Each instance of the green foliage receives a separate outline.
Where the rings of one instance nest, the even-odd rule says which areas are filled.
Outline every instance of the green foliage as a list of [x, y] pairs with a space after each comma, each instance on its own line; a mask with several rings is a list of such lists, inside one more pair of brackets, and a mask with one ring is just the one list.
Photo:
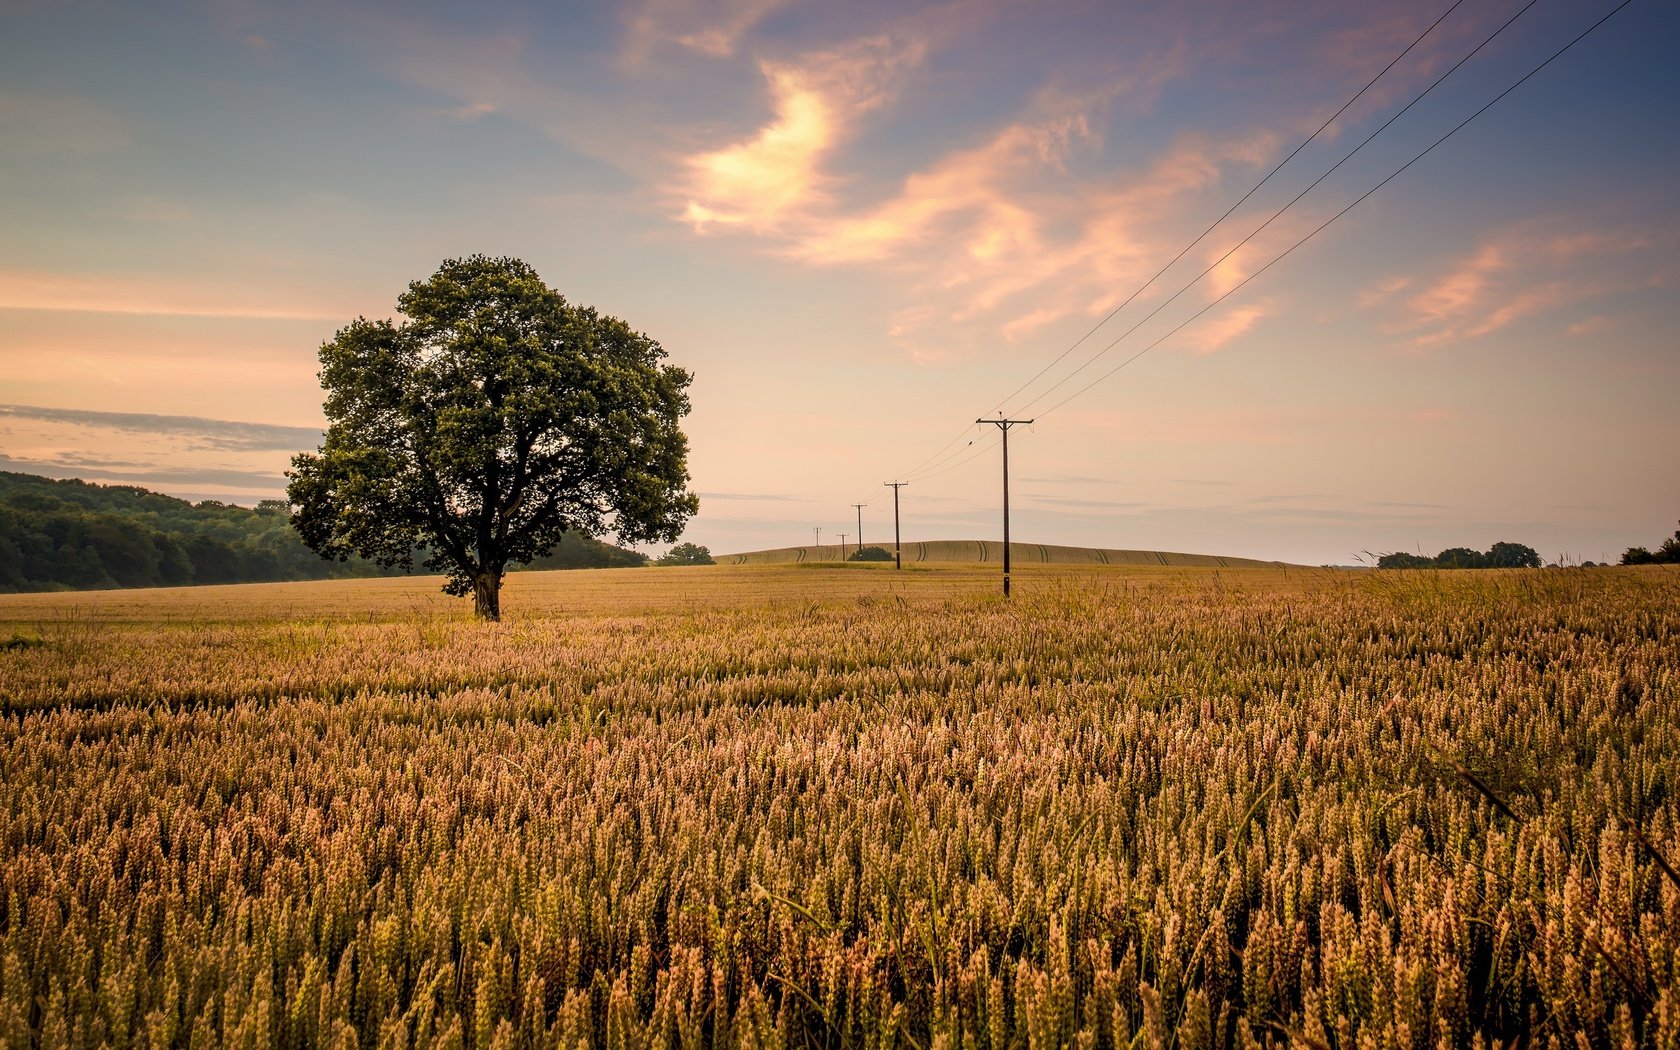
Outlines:
[[497, 619], [501, 579], [509, 565], [541, 559], [569, 532], [614, 532], [622, 541], [674, 540], [699, 504], [687, 491], [686, 439], [677, 424], [688, 409], [688, 373], [663, 364], [660, 344], [592, 308], [571, 306], [522, 261], [476, 257], [446, 261], [429, 280], [412, 282], [396, 303], [407, 324], [357, 319], [320, 349], [328, 429], [320, 452], [295, 456], [288, 495], [297, 509], [292, 520], [308, 545], [326, 558], [361, 555], [389, 567], [411, 567], [419, 550], [425, 567], [448, 574], [447, 593], [474, 595], [477, 614]]
[[290, 527], [283, 507], [242, 508], [211, 501], [192, 503], [131, 486], [104, 486], [77, 480], [60, 481], [30, 475], [0, 472], [0, 591], [133, 587], [317, 579], [333, 576], [365, 576], [378, 568], [358, 559], [342, 565], [323, 563], [303, 545]]
[[662, 566], [683, 565], [711, 565], [715, 563], [708, 547], [685, 542], [674, 546], [664, 555], [657, 560], [657, 564]]
[[[0, 472], [0, 592], [294, 581], [393, 574], [360, 557], [343, 562], [323, 560], [308, 549], [291, 526], [285, 500], [263, 500], [255, 510], [208, 500], [196, 504], [131, 486], [105, 486], [77, 480], [54, 480], [32, 475]], [[567, 533], [552, 553], [525, 566], [534, 569], [587, 568], [645, 564], [642, 555], [575, 533]]]
[[861, 562], [890, 562], [894, 560], [893, 554], [878, 546], [871, 545], [863, 547], [850, 555], [847, 560]]
[[1381, 555], [1377, 561], [1378, 568], [1390, 569], [1445, 568], [1449, 569], [1520, 568], [1539, 568], [1543, 561], [1534, 549], [1523, 544], [1510, 542], [1497, 542], [1485, 553], [1462, 547], [1447, 548], [1433, 558], [1404, 552], [1394, 552]]
[[1542, 559], [1534, 549], [1522, 544], [1507, 542], [1498, 542], [1491, 547], [1486, 556], [1488, 567], [1499, 568], [1537, 568], [1542, 566]]
[[1644, 547], [1629, 547], [1619, 560], [1622, 565], [1669, 564], [1680, 564], [1680, 529], [1677, 529], [1673, 536], [1663, 541], [1655, 553]]
[[647, 565], [648, 559], [638, 552], [611, 544], [574, 532], [567, 532], [549, 553], [525, 563], [522, 568], [533, 570], [549, 570], [595, 568], [637, 567]]

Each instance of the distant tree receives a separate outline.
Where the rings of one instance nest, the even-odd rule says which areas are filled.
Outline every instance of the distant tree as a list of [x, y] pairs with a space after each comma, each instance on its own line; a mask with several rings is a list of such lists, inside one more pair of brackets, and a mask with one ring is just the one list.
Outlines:
[[1378, 559], [1378, 568], [1387, 569], [1444, 568], [1538, 568], [1544, 563], [1534, 548], [1519, 543], [1497, 542], [1485, 554], [1466, 547], [1447, 548], [1433, 558], [1404, 552], [1395, 552], [1381, 555]]
[[859, 562], [890, 562], [894, 560], [893, 555], [879, 546], [870, 545], [862, 548], [850, 555], [847, 560]]
[[1492, 546], [1485, 557], [1486, 563], [1492, 568], [1540, 568], [1543, 562], [1537, 551], [1530, 547], [1519, 543], [1499, 542]]
[[1381, 569], [1410, 569], [1435, 567], [1434, 559], [1426, 556], [1405, 552], [1393, 552], [1379, 555], [1377, 567]]
[[550, 553], [523, 565], [524, 569], [537, 570], [620, 567], [639, 567], [648, 564], [649, 559], [639, 552], [614, 545], [574, 532], [568, 532]]
[[0, 471], [0, 591], [26, 591], [70, 588], [231, 583], [374, 575], [379, 569], [361, 558], [345, 563], [325, 562], [306, 547], [288, 521], [289, 511], [255, 510], [214, 501], [193, 503], [130, 486], [110, 486]]
[[656, 564], [663, 566], [692, 565], [713, 565], [715, 561], [707, 547], [685, 542], [674, 546], [664, 555], [657, 559]]
[[1680, 529], [1677, 529], [1672, 537], [1665, 539], [1654, 554], [1655, 559], [1661, 563], [1672, 564], [1680, 564]]
[[1680, 564], [1680, 529], [1677, 529], [1673, 536], [1664, 540], [1654, 553], [1645, 547], [1631, 547], [1626, 549], [1620, 560], [1621, 565], [1666, 564]]
[[344, 559], [356, 553], [385, 566], [411, 568], [420, 549], [425, 567], [447, 573], [446, 593], [472, 596], [478, 616], [499, 619], [499, 590], [508, 565], [540, 558], [570, 529], [593, 535], [612, 530], [621, 541], [674, 540], [699, 504], [685, 489], [687, 441], [678, 424], [689, 408], [687, 372], [664, 364], [660, 344], [592, 308], [572, 306], [519, 259], [475, 257], [446, 261], [430, 279], [413, 282], [396, 303], [407, 324], [357, 319], [320, 350], [329, 425], [320, 451], [295, 456], [288, 493], [295, 527], [308, 545], [324, 557]]
[[1482, 553], [1466, 547], [1454, 547], [1441, 551], [1435, 558], [1435, 565], [1442, 568], [1480, 568], [1487, 567], [1487, 559]]

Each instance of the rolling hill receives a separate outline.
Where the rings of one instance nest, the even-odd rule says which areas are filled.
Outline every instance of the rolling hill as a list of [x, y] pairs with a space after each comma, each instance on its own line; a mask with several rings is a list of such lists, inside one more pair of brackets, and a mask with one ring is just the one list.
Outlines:
[[[1015, 542], [1011, 543], [1012, 565], [1102, 565], [1237, 568], [1276, 568], [1286, 563], [1234, 557], [1174, 552], [1094, 548]], [[902, 553], [905, 564], [926, 563], [1001, 564], [1003, 543], [992, 540], [938, 540], [904, 543]], [[737, 565], [842, 562], [843, 558], [840, 544], [824, 544], [720, 555], [715, 558], [718, 564]]]

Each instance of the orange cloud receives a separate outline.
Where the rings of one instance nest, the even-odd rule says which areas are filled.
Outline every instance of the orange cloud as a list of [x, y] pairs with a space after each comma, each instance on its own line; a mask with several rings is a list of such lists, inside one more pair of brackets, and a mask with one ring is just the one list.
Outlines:
[[741, 38], [768, 15], [785, 4], [785, 0], [649, 0], [629, 12], [625, 20], [625, 35], [618, 62], [624, 68], [637, 69], [644, 65], [661, 45], [672, 44], [713, 57], [726, 57], [734, 53]]
[[1262, 320], [1273, 312], [1273, 301], [1266, 300], [1238, 307], [1227, 308], [1198, 321], [1183, 332], [1178, 338], [1198, 356], [1210, 354], [1223, 348], [1251, 330]]
[[1499, 245], [1484, 246], [1473, 256], [1410, 300], [1409, 305], [1419, 317], [1432, 321], [1441, 321], [1464, 315], [1476, 307], [1488, 289], [1493, 275], [1505, 267], [1505, 254]]
[[[1578, 228], [1579, 219], [1539, 219], [1495, 232], [1401, 304], [1401, 312], [1383, 325], [1385, 333], [1409, 335], [1410, 346], [1429, 348], [1493, 334], [1523, 319], [1576, 308], [1619, 291], [1641, 287], [1649, 273], [1640, 260], [1677, 239], [1673, 232], [1643, 227]], [[1414, 279], [1400, 276], [1381, 283], [1358, 298], [1362, 308], [1387, 307], [1390, 294], [1384, 289], [1408, 287]], [[1604, 314], [1596, 314], [1561, 327], [1570, 334], [1583, 334], [1611, 323]]]
[[831, 177], [822, 169], [825, 158], [863, 115], [885, 103], [901, 70], [921, 60], [922, 48], [918, 43], [896, 44], [886, 36], [860, 41], [844, 49], [805, 56], [800, 62], [784, 65], [765, 63], [760, 66], [769, 86], [774, 117], [749, 140], [687, 158], [686, 202], [681, 216], [699, 232], [714, 225], [743, 227], [763, 233], [825, 201]]

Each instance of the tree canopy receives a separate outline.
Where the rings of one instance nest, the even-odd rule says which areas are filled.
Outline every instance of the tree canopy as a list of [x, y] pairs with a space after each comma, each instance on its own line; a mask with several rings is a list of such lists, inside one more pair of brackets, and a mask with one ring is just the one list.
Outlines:
[[890, 562], [894, 560], [893, 555], [882, 547], [872, 545], [863, 547], [851, 554], [847, 560], [861, 562]]
[[674, 541], [699, 503], [685, 488], [687, 440], [678, 423], [688, 410], [689, 373], [665, 363], [661, 345], [617, 319], [568, 302], [519, 259], [476, 257], [446, 260], [432, 277], [411, 283], [395, 304], [408, 323], [356, 319], [319, 350], [328, 426], [320, 451], [294, 456], [289, 490], [295, 528], [311, 548], [330, 559], [361, 555], [386, 566], [410, 567], [418, 555], [426, 568], [448, 574], [447, 593], [473, 596], [478, 615], [497, 620], [501, 579], [510, 564], [540, 559], [568, 532], [613, 533], [623, 542]]
[[1654, 552], [1644, 547], [1631, 547], [1626, 550], [1619, 561], [1624, 565], [1659, 564], [1680, 564], [1680, 529], [1677, 529], [1672, 537], [1664, 540]]
[[714, 558], [706, 546], [686, 542], [675, 545], [665, 554], [658, 558], [656, 564], [663, 566], [682, 565], [710, 565], [715, 564]]
[[1378, 559], [1378, 567], [1388, 569], [1422, 568], [1539, 568], [1543, 563], [1541, 557], [1534, 549], [1524, 544], [1509, 542], [1497, 542], [1486, 553], [1463, 547], [1446, 548], [1433, 558], [1406, 552], [1394, 552], [1381, 555]]

